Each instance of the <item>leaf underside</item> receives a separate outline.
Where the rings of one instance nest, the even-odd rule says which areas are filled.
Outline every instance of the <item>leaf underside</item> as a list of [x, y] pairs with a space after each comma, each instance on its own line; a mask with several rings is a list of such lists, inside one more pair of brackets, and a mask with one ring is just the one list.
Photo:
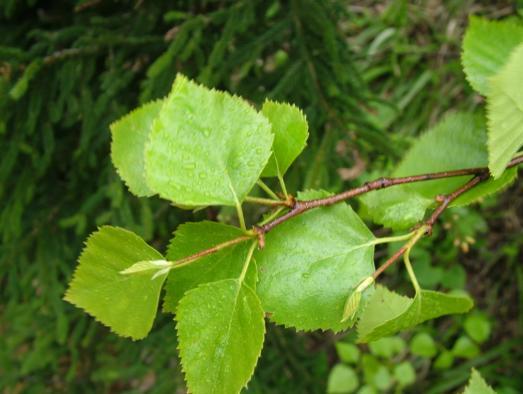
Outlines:
[[90, 236], [80, 257], [77, 269], [66, 293], [64, 299], [81, 308], [119, 335], [139, 339], [144, 338], [151, 329], [156, 313], [161, 289], [165, 276], [164, 274], [153, 280], [148, 272], [122, 276], [121, 271], [140, 261], [155, 260], [160, 260], [164, 257], [133, 232], [116, 227], [104, 226]]
[[361, 315], [357, 328], [359, 342], [370, 342], [396, 333], [415, 326], [425, 321], [449, 314], [465, 313], [472, 308], [473, 302], [468, 296], [460, 295], [450, 295], [434, 291], [422, 290], [412, 298], [399, 295], [382, 286], [377, 286]]
[[[312, 210], [282, 224], [266, 235], [266, 247], [255, 252], [259, 270], [259, 279], [257, 290], [265, 310], [271, 314], [271, 320], [277, 323], [303, 330], [329, 329], [339, 331], [350, 327], [355, 321], [340, 322], [347, 297], [359, 282], [373, 273], [374, 269], [373, 256], [374, 248], [372, 244], [375, 238], [351, 207], [344, 203], [333, 206]], [[299, 199], [311, 199], [326, 196], [323, 192], [307, 192], [299, 195]]]
[[176, 313], [179, 350], [189, 391], [195, 393], [205, 393], [224, 394], [237, 393], [246, 385], [253, 373], [262, 348], [265, 330], [264, 315], [259, 299], [251, 288], [234, 278], [201, 285], [186, 293], [179, 304]]

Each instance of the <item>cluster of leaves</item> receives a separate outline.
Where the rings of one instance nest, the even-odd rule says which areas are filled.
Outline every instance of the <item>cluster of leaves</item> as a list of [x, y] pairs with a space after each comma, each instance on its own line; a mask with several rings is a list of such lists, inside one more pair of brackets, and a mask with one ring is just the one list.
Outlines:
[[[195, 208], [200, 206], [221, 205], [236, 207], [241, 229], [210, 222], [201, 222], [181, 226], [176, 232], [165, 258], [134, 234], [119, 228], [103, 227], [89, 239], [66, 296], [67, 300], [81, 307], [119, 334], [137, 339], [144, 337], [151, 328], [163, 282], [169, 273], [164, 311], [175, 312], [181, 358], [189, 389], [196, 392], [216, 391], [237, 393], [249, 380], [263, 345], [265, 312], [274, 322], [302, 330], [344, 330], [358, 322], [358, 341], [363, 342], [376, 340], [442, 315], [467, 312], [472, 306], [472, 300], [464, 294], [449, 295], [421, 288], [412, 271], [407, 252], [405, 261], [415, 289], [414, 298], [404, 297], [380, 285], [365, 292], [364, 309], [359, 308], [359, 299], [348, 316], [344, 310], [354, 294], [361, 294], [360, 284], [373, 273], [373, 246], [379, 242], [347, 204], [314, 210], [282, 224], [265, 237], [266, 246], [256, 252], [256, 233], [246, 231], [242, 205], [260, 177], [277, 177], [286, 196], [283, 175], [303, 148], [309, 132], [304, 115], [295, 106], [267, 101], [259, 113], [240, 99], [196, 84], [179, 74], [167, 98], [144, 105], [112, 125], [112, 159], [120, 175], [133, 193], [142, 196], [158, 195], [178, 205]], [[516, 177], [516, 169], [503, 171], [523, 141], [511, 140], [509, 148], [500, 148], [496, 122], [490, 122], [486, 132], [480, 117], [455, 113], [449, 116], [415, 143], [395, 172], [397, 176], [489, 165], [493, 178], [458, 198], [454, 205], [467, 204], [502, 188]], [[399, 187], [389, 194], [377, 193], [363, 200], [376, 221], [394, 229], [421, 221], [436, 195], [450, 193], [464, 182], [462, 178]], [[521, 100], [505, 83], [503, 93], [508, 96], [517, 120]], [[515, 64], [500, 72], [504, 79], [519, 80], [512, 72], [519, 62], [516, 51]], [[310, 190], [297, 196], [301, 201], [321, 198], [325, 193]], [[491, 110], [489, 114], [495, 118], [504, 108]], [[213, 254], [197, 255], [208, 248]], [[467, 59], [467, 37], [463, 57]], [[415, 241], [421, 232], [417, 231], [411, 238]]]
[[[173, 2], [100, 1], [50, 2], [8, 0], [0, 3], [0, 144], [3, 154], [0, 166], [0, 299], [0, 386], [13, 390], [48, 390], [73, 392], [87, 387], [93, 391], [120, 390], [154, 385], [155, 392], [171, 392], [177, 384], [171, 364], [176, 355], [169, 319], [159, 317], [154, 333], [137, 345], [108, 334], [97, 324], [62, 300], [66, 281], [70, 277], [75, 259], [82, 247], [82, 240], [98, 226], [110, 223], [128, 228], [155, 245], [162, 245], [179, 222], [207, 217], [205, 212], [195, 213], [168, 209], [169, 203], [153, 199], [138, 199], [125, 192], [125, 186], [115, 173], [107, 153], [110, 139], [108, 124], [140, 103], [166, 95], [178, 70], [208, 84], [224, 87], [259, 103], [265, 96], [297, 103], [307, 111], [313, 143], [299, 166], [299, 183], [305, 171], [307, 185], [329, 184], [336, 176], [323, 168], [322, 160], [337, 139], [346, 138], [335, 119], [343, 119], [343, 125], [363, 131], [358, 142], [368, 145], [365, 135], [380, 134], [381, 149], [386, 150], [387, 136], [363, 119], [361, 101], [368, 92], [353, 64], [352, 52], [335, 25], [352, 17], [336, 2], [295, 1]], [[321, 109], [320, 102], [332, 110], [328, 113]], [[327, 123], [336, 125], [325, 132]]]
[[[368, 352], [365, 348], [357, 347], [350, 335], [342, 341], [336, 343], [336, 350], [340, 362], [334, 366], [329, 375], [328, 391], [334, 393], [348, 393], [355, 392], [364, 393], [388, 392], [394, 387], [399, 391], [419, 381], [429, 367], [437, 374], [440, 371], [446, 371], [453, 367], [456, 359], [470, 360], [478, 356], [480, 351], [479, 346], [487, 341], [491, 335], [492, 325], [491, 321], [483, 314], [477, 312], [468, 315], [462, 324], [455, 324], [452, 329], [443, 334], [434, 331], [420, 330], [407, 341], [401, 336], [384, 337], [368, 343]], [[359, 376], [363, 376], [364, 381], [360, 382]], [[463, 330], [464, 334], [458, 335]], [[450, 383], [454, 384], [454, 379]]]

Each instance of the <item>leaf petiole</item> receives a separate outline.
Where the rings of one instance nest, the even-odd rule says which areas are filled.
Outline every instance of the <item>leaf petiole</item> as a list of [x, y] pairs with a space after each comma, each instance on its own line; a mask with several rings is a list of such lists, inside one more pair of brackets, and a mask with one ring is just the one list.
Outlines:
[[247, 196], [244, 201], [250, 203], [269, 206], [279, 206], [286, 205], [286, 201], [270, 199], [264, 198]]
[[409, 233], [401, 235], [377, 238], [371, 244], [376, 245], [386, 243], [390, 243], [403, 241], [407, 240], [411, 238], [415, 235], [416, 231], [416, 230]]
[[263, 190], [272, 198], [276, 200], [280, 200], [280, 198], [270, 189], [268, 185], [266, 185], [260, 178], [257, 182], [257, 185]]
[[256, 246], [258, 244], [257, 240], [253, 242], [252, 243], [247, 254], [247, 256], [243, 266], [242, 271], [239, 278], [241, 284], [244, 280], [246, 274]]

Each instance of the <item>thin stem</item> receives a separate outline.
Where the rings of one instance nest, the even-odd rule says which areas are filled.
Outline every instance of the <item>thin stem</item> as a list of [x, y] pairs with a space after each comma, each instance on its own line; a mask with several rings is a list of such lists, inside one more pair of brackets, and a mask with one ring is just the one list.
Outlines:
[[[329, 206], [337, 203], [369, 192], [374, 190], [378, 190], [398, 185], [446, 178], [473, 175], [481, 176], [482, 180], [489, 178], [489, 171], [487, 167], [479, 167], [465, 169], [424, 174], [404, 177], [392, 178], [381, 178], [347, 191], [324, 198], [305, 201], [296, 200], [292, 209], [285, 214], [266, 224], [259, 228], [258, 232], [267, 233], [278, 225], [290, 219], [307, 211], [318, 207]], [[506, 168], [510, 168], [523, 163], [523, 156], [515, 156], [509, 163]]]
[[240, 203], [237, 203], [236, 206], [237, 214], [239, 221], [240, 226], [242, 230], [246, 231], [246, 225], [242, 207]]
[[418, 229], [415, 232], [411, 233], [411, 236], [408, 242], [404, 245], [397, 251], [374, 272], [372, 276], [374, 280], [389, 267], [395, 262], [410, 248], [421, 238], [421, 236], [427, 232], [427, 226], [423, 225]]
[[377, 238], [372, 242], [372, 245], [376, 245], [386, 243], [390, 243], [402, 241], [410, 239], [415, 233], [415, 231], [412, 231], [412, 232], [405, 234], [402, 235], [385, 237]]
[[[440, 196], [438, 200], [440, 204], [426, 222], [415, 232], [399, 236], [379, 238], [375, 240], [375, 244], [398, 241], [404, 237], [410, 240], [373, 273], [372, 278], [375, 279], [409, 249], [425, 233], [429, 234], [435, 222], [452, 201], [485, 180], [489, 178], [488, 168], [484, 167], [420, 175], [398, 178], [382, 178], [351, 190], [322, 199], [307, 201], [296, 201], [289, 199], [293, 204], [291, 209], [285, 214], [278, 217], [284, 208], [280, 207], [269, 217], [251, 230], [246, 231], [246, 235], [235, 238], [181, 259], [173, 262], [172, 269], [180, 268], [208, 255], [215, 253], [223, 249], [256, 237], [257, 243], [262, 249], [264, 241], [264, 235], [273, 228], [289, 219], [315, 207], [331, 205], [348, 198], [356, 196], [367, 192], [400, 184], [450, 177], [469, 175], [477, 175], [459, 189], [446, 196]], [[519, 154], [508, 163], [507, 169], [523, 163], [523, 155]], [[241, 226], [245, 231], [245, 222], [241, 205], [238, 200], [236, 206]], [[277, 198], [278, 198], [261, 180], [257, 182], [265, 191], [265, 188]]]
[[409, 247], [405, 252], [403, 256], [405, 266], [407, 270], [410, 279], [412, 283], [416, 293], [417, 295], [421, 290], [421, 288], [418, 282], [411, 264], [410, 259], [410, 252], [412, 248], [413, 247]]
[[273, 212], [265, 219], [259, 223], [258, 222], [258, 226], [262, 226], [267, 223], [271, 221], [279, 215], [285, 208], [286, 207], [280, 207]]
[[281, 188], [286, 200], [288, 200], [288, 194], [284, 180], [282, 176], [279, 172], [279, 169], [278, 172], [278, 178], [280, 185]]
[[246, 274], [256, 246], [257, 244], [257, 240], [253, 241], [248, 251], [248, 253], [242, 269], [242, 271], [239, 278], [241, 284], [244, 280]]
[[272, 207], [279, 206], [288, 206], [288, 202], [281, 200], [276, 200], [264, 198], [257, 197], [247, 196], [244, 201], [249, 203], [260, 204], [258, 205], [274, 206]]
[[181, 259], [174, 262], [173, 263], [172, 269], [180, 268], [189, 264], [199, 259], [208, 255], [213, 254], [221, 250], [234, 245], [248, 240], [252, 240], [254, 237], [246, 235], [245, 236], [241, 236], [225, 242], [216, 245], [210, 248], [206, 249], [194, 254]]
[[260, 179], [257, 181], [257, 185], [263, 190], [272, 198], [276, 200], [279, 200], [279, 197]]

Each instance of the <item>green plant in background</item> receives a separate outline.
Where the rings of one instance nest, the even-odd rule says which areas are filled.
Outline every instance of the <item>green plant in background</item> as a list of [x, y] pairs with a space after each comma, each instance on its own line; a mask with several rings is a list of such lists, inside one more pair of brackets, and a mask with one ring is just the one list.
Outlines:
[[[170, 2], [100, 1], [54, 2], [8, 0], [0, 3], [0, 145], [3, 153], [0, 162], [0, 319], [0, 386], [6, 390], [67, 392], [143, 390], [158, 393], [171, 392], [182, 383], [170, 319], [158, 316], [153, 333], [140, 343], [125, 342], [61, 300], [84, 238], [98, 226], [109, 224], [126, 227], [156, 247], [162, 247], [175, 227], [184, 221], [230, 217], [228, 209], [193, 212], [169, 209], [170, 203], [156, 199], [137, 198], [127, 193], [109, 158], [110, 133], [108, 125], [138, 104], [166, 96], [177, 71], [210, 85], [219, 86], [261, 104], [265, 97], [293, 102], [305, 109], [311, 129], [310, 144], [302, 159], [288, 172], [287, 183], [293, 187], [341, 187], [339, 176], [324, 165], [327, 157], [333, 168], [352, 159], [330, 156], [336, 141], [349, 140], [366, 152], [390, 152], [389, 135], [365, 120], [363, 101], [370, 95], [354, 64], [352, 51], [336, 25], [352, 17], [340, 1], [326, 3], [304, 0], [300, 1]], [[310, 376], [309, 368], [294, 368], [295, 376]], [[325, 358], [320, 354], [303, 365], [319, 365]], [[358, 129], [358, 139], [349, 138], [345, 128]], [[298, 379], [320, 388], [321, 379], [311, 380]], [[286, 352], [280, 349], [265, 355], [267, 359]], [[299, 341], [291, 342], [288, 347], [300, 352]], [[292, 364], [284, 356], [281, 361], [284, 368]], [[265, 381], [256, 381], [257, 386], [264, 389]], [[269, 341], [278, 342], [271, 333]]]
[[[205, 221], [182, 225], [175, 233], [165, 258], [136, 235], [121, 228], [104, 226], [89, 238], [65, 298], [85, 310], [120, 335], [141, 339], [150, 331], [164, 280], [169, 276], [163, 310], [175, 313], [181, 361], [189, 389], [194, 392], [239, 392], [250, 379], [263, 345], [265, 312], [273, 322], [303, 330], [344, 330], [357, 324], [358, 342], [372, 342], [371, 353], [389, 357], [405, 348], [400, 339], [386, 337], [446, 314], [466, 313], [473, 305], [467, 294], [447, 294], [421, 288], [410, 261], [411, 249], [425, 235], [430, 235], [435, 223], [447, 207], [465, 205], [503, 188], [517, 177], [516, 167], [523, 162], [523, 155], [516, 154], [523, 143], [523, 98], [516, 87], [523, 84], [522, 75], [514, 71], [523, 67], [523, 39], [486, 71], [484, 49], [475, 49], [473, 35], [478, 26], [473, 23], [465, 38], [463, 58], [469, 79], [487, 77], [488, 125], [481, 116], [453, 113], [417, 140], [390, 178], [382, 178], [338, 194], [312, 190], [290, 195], [282, 177], [303, 148], [308, 135], [307, 120], [296, 106], [267, 101], [260, 113], [236, 96], [208, 89], [178, 75], [167, 98], [144, 105], [113, 125], [112, 157], [121, 177], [137, 196], [157, 195], [185, 207], [221, 205], [235, 208], [239, 227]], [[400, 389], [415, 382], [414, 368], [407, 362], [396, 365], [392, 373], [372, 355], [362, 355], [362, 367], [367, 385], [385, 391], [395, 382]], [[415, 292], [413, 298], [399, 295], [373, 282], [402, 256]], [[478, 315], [464, 324], [469, 336], [458, 337], [450, 356], [470, 358], [478, 353], [473, 341], [486, 341], [490, 330]], [[360, 196], [372, 219], [396, 230], [418, 224], [410, 233], [377, 239], [344, 200]], [[438, 353], [431, 335], [419, 333], [410, 342], [411, 353], [429, 359]], [[387, 261], [374, 271], [373, 256], [375, 244], [406, 241]], [[272, 213], [248, 229], [243, 211], [243, 202], [271, 207]], [[331, 386], [348, 380], [351, 392], [358, 387], [355, 371], [341, 364], [331, 375]], [[276, 177], [282, 190], [275, 194], [260, 177]], [[452, 364], [445, 350], [438, 361], [441, 368]], [[488, 33], [503, 38], [503, 27], [487, 27]], [[250, 194], [256, 183], [269, 197], [258, 197]], [[353, 358], [356, 350], [345, 350]], [[432, 214], [425, 218], [427, 210], [433, 208]]]

